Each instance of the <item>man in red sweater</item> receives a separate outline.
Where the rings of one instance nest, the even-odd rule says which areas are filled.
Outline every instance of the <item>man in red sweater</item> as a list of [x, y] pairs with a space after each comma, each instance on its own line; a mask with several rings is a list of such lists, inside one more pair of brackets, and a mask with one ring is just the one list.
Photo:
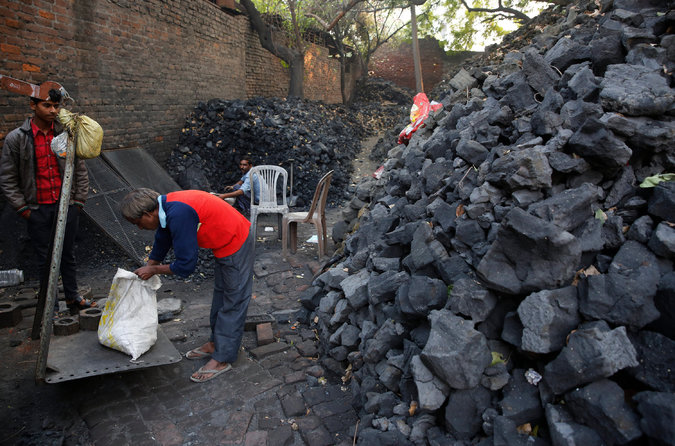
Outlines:
[[[210, 315], [211, 335], [210, 340], [201, 346], [190, 351], [185, 356], [189, 359], [199, 359], [210, 357], [209, 361], [189, 378], [195, 382], [205, 382], [231, 369], [231, 365], [237, 358], [242, 339], [247, 311], [252, 293], [254, 244], [250, 229], [250, 222], [231, 206], [213, 194], [195, 190], [177, 191], [163, 196], [151, 189], [142, 188], [130, 192], [122, 201], [120, 207], [123, 217], [141, 229], [156, 230], [154, 244], [147, 264], [134, 272], [144, 281], [156, 274], [174, 274], [185, 277], [193, 272], [197, 264], [199, 247], [211, 249], [215, 258], [215, 281]], [[174, 250], [175, 260], [169, 264], [161, 264], [171, 246]]]

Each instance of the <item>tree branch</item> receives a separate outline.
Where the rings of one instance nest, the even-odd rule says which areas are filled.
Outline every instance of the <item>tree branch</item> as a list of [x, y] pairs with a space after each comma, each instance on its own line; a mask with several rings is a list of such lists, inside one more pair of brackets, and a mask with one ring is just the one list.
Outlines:
[[345, 14], [355, 6], [360, 3], [364, 1], [365, 0], [351, 0], [337, 15], [330, 24], [326, 27], [325, 31], [329, 32], [338, 22]]
[[281, 59], [290, 64], [294, 56], [294, 52], [290, 48], [275, 44], [272, 35], [270, 28], [267, 24], [265, 24], [258, 10], [256, 9], [251, 0], [239, 0], [240, 4], [245, 8], [249, 16], [251, 24], [258, 34], [259, 40], [262, 47]]
[[499, 0], [499, 8], [473, 8], [468, 5], [465, 0], [460, 0], [461, 2], [469, 12], [505, 13], [513, 16], [516, 20], [525, 21], [529, 20], [530, 18], [522, 12], [512, 8], [504, 7], [501, 0]]

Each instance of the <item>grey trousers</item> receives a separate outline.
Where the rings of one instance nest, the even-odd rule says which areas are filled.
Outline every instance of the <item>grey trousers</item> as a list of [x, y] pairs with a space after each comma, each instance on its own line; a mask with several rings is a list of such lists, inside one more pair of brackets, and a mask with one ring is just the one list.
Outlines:
[[211, 340], [215, 345], [215, 352], [211, 355], [213, 359], [222, 362], [232, 363], [236, 361], [239, 349], [243, 335], [248, 306], [252, 295], [254, 255], [254, 240], [250, 232], [247, 240], [238, 251], [229, 256], [215, 259], [215, 279], [212, 304], [210, 314]]

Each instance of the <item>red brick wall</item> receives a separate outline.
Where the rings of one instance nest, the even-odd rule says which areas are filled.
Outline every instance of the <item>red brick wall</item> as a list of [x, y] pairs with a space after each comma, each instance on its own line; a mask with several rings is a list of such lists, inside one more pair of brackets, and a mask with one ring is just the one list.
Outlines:
[[[412, 52], [412, 47], [410, 43], [405, 43], [398, 46], [386, 43], [376, 51], [370, 60], [369, 69], [372, 75], [389, 80], [400, 86], [416, 90]], [[443, 74], [451, 70], [453, 66], [459, 63], [464, 59], [474, 54], [469, 52], [460, 56], [447, 56], [437, 40], [431, 38], [419, 39], [420, 57], [424, 91], [429, 92], [441, 81]]]
[[[104, 130], [103, 150], [132, 147], [146, 148], [158, 161], [163, 162], [175, 146], [185, 119], [197, 103], [214, 98], [233, 99], [254, 96], [285, 96], [288, 86], [280, 61], [262, 49], [245, 16], [202, 0], [0, 0], [0, 74], [35, 83], [51, 80], [61, 83], [77, 102], [68, 109], [86, 114], [100, 123]], [[0, 90], [0, 140], [30, 114], [27, 97]], [[307, 98], [336, 102], [339, 98], [339, 80], [334, 86], [335, 77], [323, 77], [324, 84], [316, 88], [310, 80], [305, 88]], [[323, 60], [305, 68], [323, 70], [338, 62]], [[250, 80], [249, 73], [257, 72], [268, 75]], [[307, 80], [316, 78], [309, 72]]]
[[[246, 62], [247, 93], [248, 97], [260, 96], [269, 97], [286, 97], [288, 91], [290, 74], [288, 69], [282, 61], [261, 46], [258, 37], [249, 25], [247, 37]], [[333, 59], [329, 59], [327, 48], [318, 46], [312, 43], [307, 43], [307, 50], [305, 56], [304, 94], [307, 99], [320, 100], [329, 103], [338, 103], [342, 101], [340, 89], [339, 62]], [[280, 40], [283, 36], [277, 36]]]

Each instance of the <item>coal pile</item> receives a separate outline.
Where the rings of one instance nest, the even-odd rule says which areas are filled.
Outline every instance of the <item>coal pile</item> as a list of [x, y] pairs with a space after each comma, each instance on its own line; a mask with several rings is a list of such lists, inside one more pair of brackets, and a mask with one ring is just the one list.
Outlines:
[[241, 156], [251, 156], [255, 164], [282, 165], [289, 173], [293, 170], [293, 193], [299, 196], [298, 207], [307, 207], [310, 203], [318, 180], [329, 170], [335, 170], [329, 194], [329, 205], [337, 205], [342, 201], [353, 170], [352, 161], [360, 150], [360, 139], [373, 134], [383, 126], [393, 124], [386, 118], [399, 112], [382, 113], [377, 103], [364, 103], [351, 107], [297, 99], [257, 98], [247, 100], [213, 100], [198, 104], [182, 131], [178, 147], [173, 151], [167, 166], [170, 173], [182, 188], [222, 192], [224, 187], [237, 181], [242, 176], [237, 166]]
[[361, 103], [394, 104], [409, 107], [413, 103], [414, 92], [407, 88], [398, 86], [392, 82], [381, 78], [373, 77], [367, 77], [357, 83], [357, 87], [354, 94], [354, 103]]
[[432, 115], [406, 146], [391, 145], [381, 178], [362, 180], [343, 212], [344, 221], [333, 229], [333, 237], [344, 242], [333, 267], [319, 275], [302, 297], [308, 321], [320, 334], [324, 364], [341, 365], [360, 414], [357, 444], [436, 445], [673, 445], [675, 408], [675, 312], [675, 181], [662, 174], [675, 173], [675, 93], [672, 74], [675, 67], [675, 14], [672, 2], [615, 0], [600, 2], [581, 2], [554, 9], [561, 20], [529, 31], [535, 38], [481, 66], [467, 66], [451, 77], [441, 98], [445, 109]]

